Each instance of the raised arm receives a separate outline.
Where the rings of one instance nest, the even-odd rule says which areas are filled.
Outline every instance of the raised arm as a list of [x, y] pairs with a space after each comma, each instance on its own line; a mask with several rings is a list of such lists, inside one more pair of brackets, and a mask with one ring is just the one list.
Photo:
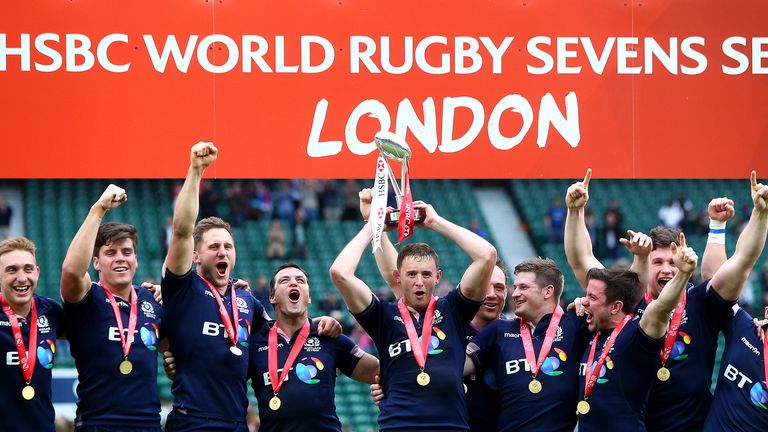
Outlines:
[[91, 287], [91, 279], [88, 272], [93, 254], [94, 246], [100, 224], [104, 216], [108, 211], [117, 207], [128, 199], [124, 189], [110, 184], [95, 203], [91, 207], [89, 212], [72, 241], [62, 264], [61, 288], [61, 295], [63, 300], [70, 303], [78, 303], [85, 297]]
[[739, 237], [734, 254], [716, 271], [711, 281], [711, 286], [723, 299], [733, 301], [737, 300], [746, 281], [756, 262], [763, 250], [768, 232], [768, 186], [757, 183], [755, 170], [751, 172], [751, 193], [754, 206], [749, 221]]
[[640, 326], [646, 335], [654, 339], [660, 339], [666, 332], [671, 313], [680, 300], [691, 276], [696, 268], [698, 258], [693, 249], [687, 246], [684, 234], [680, 233], [679, 241], [680, 246], [672, 242], [671, 247], [674, 262], [678, 270], [677, 274], [667, 283], [657, 298], [647, 306], [640, 322]]
[[583, 180], [573, 184], [568, 188], [565, 199], [567, 214], [565, 223], [564, 244], [567, 260], [582, 288], [587, 289], [587, 273], [592, 268], [605, 268], [594, 255], [591, 240], [585, 223], [584, 210], [589, 198], [588, 188], [592, 173], [592, 169], [588, 169]]
[[421, 201], [414, 201], [414, 209], [422, 211], [425, 216], [423, 226], [440, 234], [452, 241], [462, 249], [473, 261], [465, 271], [460, 282], [461, 291], [464, 296], [472, 300], [479, 301], [484, 300], [490, 282], [490, 278], [497, 259], [497, 253], [495, 247], [481, 237], [468, 230], [453, 223], [438, 215], [433, 206]]
[[185, 181], [176, 201], [173, 219], [172, 236], [169, 246], [166, 264], [168, 270], [173, 273], [179, 275], [185, 274], [191, 267], [193, 258], [192, 254], [194, 245], [192, 235], [195, 223], [199, 210], [199, 188], [205, 169], [216, 160], [218, 151], [212, 143], [204, 142], [199, 142], [192, 147], [190, 154], [190, 164]]
[[365, 310], [373, 301], [373, 295], [369, 287], [355, 275], [356, 270], [362, 255], [367, 247], [372, 238], [372, 233], [370, 224], [366, 224], [361, 230], [345, 247], [337, 257], [330, 269], [330, 277], [338, 289], [351, 313], [359, 313]]
[[727, 220], [731, 219], [735, 213], [734, 205], [733, 201], [725, 197], [721, 197], [710, 200], [707, 211], [710, 220], [709, 225], [709, 233], [704, 253], [703, 254], [701, 264], [701, 275], [703, 280], [711, 279], [720, 267], [726, 262], [727, 258], [725, 243], [725, 231]]
[[629, 239], [622, 238], [619, 240], [633, 256], [633, 262], [630, 269], [638, 274], [641, 287], [645, 288], [648, 284], [650, 276], [650, 265], [649, 256], [653, 248], [653, 244], [651, 238], [647, 235], [641, 232], [635, 232], [629, 229], [627, 232]]
[[[393, 273], [397, 270], [396, 262], [398, 253], [391, 241], [387, 233], [384, 233], [381, 238], [381, 249], [374, 250], [374, 256], [379, 272], [391, 290], [398, 299], [402, 296], [402, 291]], [[372, 192], [370, 188], [366, 188], [359, 192], [360, 206], [360, 211], [362, 216], [365, 221], [369, 219], [372, 200]]]

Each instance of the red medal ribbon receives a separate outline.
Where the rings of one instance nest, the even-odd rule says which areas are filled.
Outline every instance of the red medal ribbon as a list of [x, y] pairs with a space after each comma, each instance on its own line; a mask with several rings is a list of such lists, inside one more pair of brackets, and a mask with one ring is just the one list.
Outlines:
[[4, 312], [7, 316], [11, 325], [20, 365], [23, 378], [28, 386], [31, 381], [36, 362], [37, 330], [37, 325], [38, 317], [34, 297], [31, 302], [31, 318], [29, 334], [29, 350], [25, 349], [23, 338], [18, 320], [16, 314], [12, 309], [3, 295], [0, 293], [0, 301]]
[[268, 371], [274, 394], [277, 395], [283, 383], [305, 343], [310, 330], [310, 325], [308, 319], [301, 329], [290, 351], [282, 370], [278, 379], [277, 366], [278, 349], [277, 338], [278, 327], [276, 322], [270, 330], [268, 341]]
[[400, 211], [400, 215], [398, 223], [398, 244], [413, 234], [415, 221], [415, 213], [413, 207], [413, 202], [410, 184], [409, 174], [410, 170], [408, 158], [403, 161], [403, 162], [407, 167], [405, 175], [405, 181]]
[[591, 370], [591, 366], [593, 362], [599, 335], [600, 333], [596, 332], [592, 342], [592, 346], [588, 358], [588, 362], [586, 366], [586, 375], [584, 401], [588, 398], [594, 388], [603, 365], [610, 350], [613, 346], [616, 339], [626, 324], [635, 314], [630, 314], [625, 316], [616, 328], [615, 327], [605, 344], [594, 370]]
[[422, 371], [425, 367], [426, 359], [432, 332], [432, 324], [437, 298], [432, 296], [425, 313], [422, 331], [422, 340], [420, 345], [419, 343], [414, 324], [411, 316], [402, 298], [398, 300], [397, 306], [411, 344], [411, 349], [417, 364]]
[[520, 331], [527, 362], [531, 368], [532, 376], [536, 378], [541, 366], [549, 353], [553, 343], [556, 332], [564, 312], [562, 308], [558, 305], [555, 309], [552, 315], [551, 320], [547, 328], [543, 344], [537, 360], [536, 359], [531, 333], [526, 318], [520, 318]]
[[653, 300], [652, 296], [651, 295], [647, 290], [644, 295], [644, 298], [646, 302], [646, 306], [652, 302]]
[[130, 300], [130, 307], [128, 329], [128, 333], [126, 337], [122, 319], [114, 294], [112, 292], [103, 281], [99, 281], [99, 285], [103, 288], [110, 303], [114, 314], [118, 329], [123, 353], [125, 358], [127, 359], [131, 346], [134, 340], [134, 335], [137, 324], [137, 299], [138, 295], [131, 285], [129, 294]]
[[[217, 289], [208, 280], [201, 276], [201, 279], [206, 283], [213, 295], [218, 305], [218, 310], [222, 320], [228, 338], [234, 347], [237, 345], [237, 334], [231, 321], [230, 322], [230, 317], [225, 307], [221, 296]], [[235, 324], [239, 324], [239, 312], [236, 304], [237, 302], [236, 290], [234, 286], [231, 286], [231, 296], [232, 314]]]
[[669, 358], [680, 327], [686, 304], [686, 291], [683, 289], [682, 298], [675, 308], [673, 314], [671, 321], [665, 340], [664, 346], [660, 354], [662, 368], [665, 365]]
[[764, 378], [764, 383], [767, 389], [768, 387], [768, 332], [763, 331], [763, 351], [762, 356], [763, 354], [764, 370], [765, 373]]

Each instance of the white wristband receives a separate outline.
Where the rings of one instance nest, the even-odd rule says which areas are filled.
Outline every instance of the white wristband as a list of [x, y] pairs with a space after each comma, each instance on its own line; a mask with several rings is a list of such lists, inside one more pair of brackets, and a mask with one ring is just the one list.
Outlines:
[[709, 228], [709, 232], [708, 236], [707, 243], [721, 244], [725, 244], [725, 230], [727, 221], [719, 221], [710, 219]]

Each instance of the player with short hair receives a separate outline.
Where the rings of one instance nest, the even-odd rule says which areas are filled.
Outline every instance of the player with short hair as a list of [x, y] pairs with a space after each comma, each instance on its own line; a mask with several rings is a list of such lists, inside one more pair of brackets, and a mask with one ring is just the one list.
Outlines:
[[64, 334], [63, 312], [61, 306], [52, 300], [35, 293], [40, 273], [35, 256], [36, 248], [33, 242], [24, 237], [11, 237], [0, 242], [0, 351], [3, 361], [0, 371], [0, 380], [3, 384], [3, 389], [0, 393], [0, 416], [4, 428], [10, 430], [54, 432], [54, 408], [52, 403], [51, 374], [56, 351], [55, 340]]
[[284, 263], [276, 269], [270, 281], [270, 301], [275, 311], [275, 320], [253, 332], [250, 343], [250, 369], [249, 373], [258, 403], [262, 431], [288, 432], [293, 431], [341, 431], [341, 424], [336, 414], [335, 403], [335, 385], [337, 369], [353, 379], [371, 384], [380, 369], [378, 359], [362, 350], [346, 335], [335, 338], [319, 335], [317, 325], [308, 318], [308, 307], [311, 302], [311, 293], [309, 275], [295, 263]]
[[[160, 401], [157, 386], [157, 361], [159, 330], [162, 320], [162, 309], [148, 289], [132, 284], [138, 265], [137, 253], [138, 235], [135, 226], [114, 222], [100, 224], [107, 212], [116, 208], [128, 199], [124, 189], [110, 184], [92, 207], [72, 241], [62, 264], [61, 291], [68, 328], [68, 337], [78, 373], [76, 431], [94, 431], [104, 428], [111, 430], [160, 431]], [[91, 260], [98, 275], [98, 281], [92, 281], [88, 271]]]
[[588, 342], [589, 333], [585, 320], [572, 312], [565, 313], [559, 305], [564, 283], [563, 275], [553, 260], [536, 258], [521, 262], [515, 267], [512, 297], [518, 319], [495, 321], [480, 332], [467, 347], [467, 354], [472, 361], [468, 363], [465, 373], [481, 370], [491, 373], [499, 389], [501, 401], [497, 431], [545, 430], [550, 431], [572, 431], [577, 423], [573, 407], [577, 400], [579, 359]]
[[[669, 322], [669, 317], [681, 297], [690, 277], [695, 270], [698, 258], [691, 248], [687, 247], [684, 236], [681, 232], [679, 240], [680, 246], [672, 242], [673, 259], [678, 270], [657, 299], [649, 305], [641, 317], [634, 314], [634, 308], [643, 291], [637, 274], [629, 270], [592, 268], [589, 272], [586, 296], [583, 303], [589, 328], [594, 334], [589, 349], [583, 353], [582, 364], [584, 380], [580, 379], [579, 400], [577, 407], [580, 432], [612, 430], [631, 431], [646, 431], [644, 413], [646, 402], [658, 365], [658, 354], [662, 347]], [[676, 331], [674, 323], [669, 332]]]
[[185, 181], [177, 198], [173, 218], [173, 233], [161, 283], [167, 335], [176, 363], [172, 392], [174, 396], [173, 411], [169, 414], [166, 426], [167, 431], [247, 431], [245, 420], [248, 401], [246, 383], [248, 364], [248, 343], [251, 327], [260, 328], [268, 319], [261, 304], [247, 291], [233, 287], [230, 276], [236, 262], [236, 250], [231, 229], [227, 223], [216, 217], [205, 218], [195, 225], [199, 207], [199, 186], [205, 169], [216, 160], [218, 149], [211, 143], [201, 142], [191, 147], [190, 164]]
[[341, 252], [331, 267], [330, 274], [351, 312], [375, 342], [380, 355], [382, 388], [387, 396], [380, 404], [379, 426], [383, 430], [469, 430], [462, 378], [467, 329], [485, 297], [496, 260], [496, 250], [490, 243], [469, 231], [450, 222], [438, 215], [432, 206], [417, 200], [412, 207], [425, 216], [423, 227], [433, 230], [456, 243], [472, 260], [456, 289], [441, 298], [433, 297], [434, 290], [442, 275], [437, 254], [428, 244], [411, 242], [400, 250], [393, 275], [402, 292], [402, 298], [393, 303], [385, 303], [376, 298], [366, 284], [355, 275], [361, 256], [373, 237], [370, 224], [366, 224]]
[[[665, 341], [665, 349], [659, 352], [659, 376], [654, 380], [646, 411], [646, 424], [649, 431], [701, 431], [712, 397], [710, 388], [719, 332], [725, 325], [731, 313], [731, 307], [739, 296], [742, 288], [764, 245], [768, 223], [762, 215], [768, 189], [756, 182], [754, 171], [751, 177], [751, 193], [755, 207], [747, 227], [740, 237], [736, 253], [708, 279], [697, 286], [689, 285], [671, 321], [679, 323], [678, 331], [669, 333]], [[592, 253], [589, 235], [584, 222], [584, 208], [589, 197], [588, 188], [592, 170], [588, 170], [584, 180], [570, 186], [566, 195], [568, 214], [566, 221], [565, 246], [567, 258], [579, 281], [585, 287], [584, 276], [590, 268], [602, 266]], [[643, 314], [649, 304], [660, 295], [678, 271], [672, 256], [671, 245], [680, 231], [658, 226], [649, 233], [653, 242], [653, 249], [650, 255], [650, 271], [645, 294], [635, 309], [638, 314]], [[716, 200], [710, 203], [710, 215], [714, 214], [711, 206], [727, 207], [727, 201]], [[709, 266], [702, 265], [703, 271]]]

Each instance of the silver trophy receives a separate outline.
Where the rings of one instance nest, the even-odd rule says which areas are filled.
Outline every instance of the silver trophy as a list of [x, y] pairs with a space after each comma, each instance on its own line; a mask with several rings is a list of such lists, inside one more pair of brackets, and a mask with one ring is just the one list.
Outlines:
[[[388, 214], [385, 223], [388, 225], [397, 225], [400, 217], [400, 211], [405, 189], [409, 182], [408, 175], [408, 162], [411, 157], [411, 151], [404, 139], [393, 133], [383, 131], [376, 134], [374, 140], [375, 144], [384, 158], [390, 160], [401, 163], [401, 171], [400, 182], [399, 184], [393, 170], [389, 163], [386, 162], [387, 176], [394, 191], [397, 204], [397, 209]], [[414, 221], [417, 223], [423, 221], [423, 216], [420, 211], [414, 211]]]

